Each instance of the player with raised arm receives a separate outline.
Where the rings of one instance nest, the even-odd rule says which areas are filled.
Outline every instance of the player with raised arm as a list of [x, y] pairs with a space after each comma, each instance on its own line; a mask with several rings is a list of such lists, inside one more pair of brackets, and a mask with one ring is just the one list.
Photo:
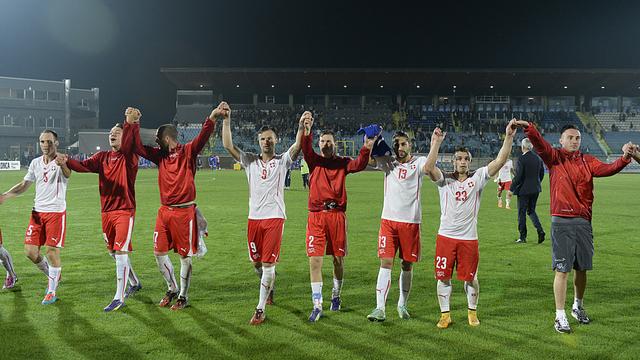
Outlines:
[[302, 138], [302, 152], [310, 170], [310, 185], [308, 205], [309, 209], [306, 234], [306, 251], [309, 258], [313, 308], [309, 318], [310, 323], [318, 321], [322, 315], [322, 267], [324, 254], [333, 256], [333, 285], [330, 311], [337, 311], [341, 309], [341, 293], [344, 271], [344, 258], [347, 254], [347, 224], [345, 212], [347, 207], [347, 196], [345, 183], [346, 175], [364, 170], [368, 163], [371, 150], [376, 139], [367, 139], [364, 146], [360, 149], [359, 156], [355, 160], [350, 158], [337, 156], [333, 131], [326, 130], [320, 133], [319, 145], [321, 153], [317, 154], [313, 149], [311, 129], [313, 124], [313, 118], [304, 121], [305, 134]]
[[230, 116], [226, 116], [223, 121], [222, 134], [223, 146], [235, 160], [240, 162], [246, 173], [249, 186], [249, 209], [247, 233], [249, 256], [260, 279], [259, 302], [250, 321], [250, 325], [259, 325], [265, 321], [265, 305], [273, 302], [273, 288], [275, 281], [275, 267], [279, 260], [284, 224], [286, 217], [284, 197], [285, 176], [293, 161], [299, 155], [301, 139], [304, 131], [304, 121], [311, 118], [311, 112], [305, 112], [300, 119], [295, 143], [284, 153], [277, 155], [275, 149], [278, 140], [276, 130], [269, 126], [263, 126], [258, 133], [258, 141], [261, 150], [260, 154], [244, 152], [233, 144], [231, 131]]
[[412, 156], [411, 151], [412, 145], [408, 135], [401, 131], [397, 131], [393, 137], [393, 150], [396, 158], [386, 157], [371, 157], [377, 169], [384, 171], [384, 200], [378, 239], [378, 256], [380, 260], [380, 267], [377, 280], [376, 291], [376, 308], [366, 317], [371, 321], [384, 321], [386, 317], [385, 309], [387, 296], [391, 283], [391, 275], [395, 254], [399, 253], [402, 268], [399, 279], [399, 287], [400, 293], [397, 308], [399, 317], [403, 319], [409, 319], [410, 315], [407, 309], [407, 303], [412, 283], [413, 274], [412, 269], [414, 263], [420, 261], [421, 249], [420, 227], [422, 215], [420, 195], [422, 184], [425, 173], [426, 156]]
[[[132, 237], [135, 215], [136, 204], [135, 193], [135, 182], [138, 170], [139, 156], [133, 152], [133, 141], [130, 129], [125, 132], [122, 125], [118, 123], [110, 130], [109, 139], [111, 150], [98, 152], [88, 159], [81, 161], [68, 159], [67, 164], [70, 169], [77, 172], [90, 172], [99, 174], [99, 191], [101, 200], [102, 224], [103, 237], [110, 255], [116, 262], [116, 290], [113, 300], [104, 309], [105, 313], [117, 310], [124, 305], [125, 299], [142, 288], [140, 281], [131, 265], [129, 254], [132, 250]], [[142, 115], [138, 109], [126, 108], [125, 117], [137, 120]], [[127, 289], [127, 279], [130, 284]]]
[[[136, 119], [127, 119], [126, 132], [131, 128], [135, 152], [158, 166], [158, 181], [160, 193], [161, 206], [158, 211], [154, 233], [154, 253], [158, 267], [168, 286], [168, 290], [158, 305], [167, 308], [177, 298], [176, 303], [171, 306], [171, 310], [180, 310], [188, 306], [188, 293], [192, 270], [192, 256], [197, 253], [199, 233], [196, 210], [196, 189], [194, 179], [196, 171], [196, 159], [200, 151], [204, 148], [215, 129], [215, 118], [228, 117], [230, 110], [226, 102], [221, 102], [205, 120], [199, 134], [190, 142], [183, 144], [178, 142], [178, 131], [174, 125], [168, 124], [160, 126], [156, 133], [156, 143], [160, 146], [154, 147], [142, 145], [139, 123]], [[167, 253], [172, 249], [180, 255], [180, 289], [176, 282], [172, 263]]]
[[580, 153], [581, 133], [575, 125], [568, 124], [561, 128], [559, 141], [562, 147], [558, 149], [553, 147], [542, 136], [533, 124], [523, 120], [517, 120], [514, 125], [523, 127], [527, 136], [549, 170], [551, 223], [552, 259], [552, 268], [555, 273], [553, 286], [556, 314], [554, 322], [554, 329], [561, 333], [570, 333], [571, 329], [565, 311], [566, 291], [569, 272], [574, 270], [574, 299], [571, 314], [581, 324], [589, 324], [591, 321], [583, 307], [583, 303], [587, 280], [587, 271], [592, 269], [594, 250], [592, 219], [592, 207], [594, 199], [593, 188], [593, 178], [611, 176], [619, 172], [631, 162], [635, 147], [631, 142], [623, 146], [623, 155], [614, 162], [609, 164], [602, 162], [592, 155]]
[[10, 289], [14, 288], [18, 278], [15, 272], [13, 264], [13, 260], [9, 252], [3, 245], [2, 233], [0, 228], [0, 262], [6, 270], [6, 276], [5, 280], [3, 284], [3, 289]]
[[498, 207], [502, 208], [503, 204], [502, 193], [506, 190], [505, 201], [505, 209], [511, 209], [510, 205], [512, 196], [511, 187], [512, 181], [513, 165], [513, 161], [509, 158], [500, 170], [496, 178], [498, 186], [497, 189], [497, 193]]
[[[68, 179], [72, 172], [66, 165], [62, 157], [57, 153], [58, 137], [55, 131], [47, 129], [39, 135], [39, 145], [43, 155], [32, 160], [24, 179], [0, 196], [0, 204], [9, 199], [24, 193], [34, 182], [36, 183], [35, 198], [30, 220], [25, 236], [25, 254], [48, 278], [48, 285], [45, 297], [42, 301], [43, 305], [52, 304], [58, 300], [56, 292], [60, 278], [61, 270], [60, 252], [66, 237], [66, 194]], [[46, 246], [46, 258], [39, 253], [42, 246]]]
[[450, 298], [452, 291], [451, 279], [454, 266], [456, 267], [458, 280], [463, 280], [468, 303], [468, 324], [477, 327], [480, 323], [477, 316], [477, 306], [479, 291], [479, 285], [477, 274], [479, 259], [477, 225], [482, 191], [490, 178], [496, 175], [508, 159], [512, 147], [515, 130], [515, 119], [510, 121], [506, 128], [504, 141], [497, 157], [486, 166], [481, 167], [474, 172], [470, 172], [471, 154], [465, 147], [456, 148], [453, 157], [454, 173], [444, 173], [435, 166], [440, 146], [446, 134], [438, 128], [434, 130], [431, 140], [431, 146], [424, 170], [438, 187], [441, 212], [441, 219], [436, 241], [436, 250], [434, 262], [437, 285], [437, 292], [441, 313], [437, 326], [442, 329], [447, 328], [452, 322], [450, 314]]

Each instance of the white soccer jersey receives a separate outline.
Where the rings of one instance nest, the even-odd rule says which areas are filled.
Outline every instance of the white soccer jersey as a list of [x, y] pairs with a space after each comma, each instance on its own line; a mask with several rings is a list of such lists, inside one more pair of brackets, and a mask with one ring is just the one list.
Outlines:
[[36, 187], [35, 192], [34, 210], [38, 212], [62, 212], [66, 210], [66, 194], [68, 179], [64, 176], [61, 168], [53, 160], [46, 164], [44, 162], [44, 157], [41, 156], [32, 160], [29, 166], [28, 171], [24, 178], [25, 181], [35, 182]]
[[511, 159], [509, 159], [499, 171], [498, 176], [498, 181], [503, 182], [508, 182], [512, 180], [511, 172], [513, 167], [513, 163]]
[[472, 176], [461, 182], [450, 176], [444, 176], [435, 182], [438, 187], [440, 200], [441, 214], [441, 219], [438, 234], [444, 236], [460, 240], [477, 240], [477, 226], [478, 214], [482, 194], [482, 190], [489, 180], [488, 169], [486, 166], [478, 169]]
[[292, 160], [288, 151], [275, 157], [266, 163], [257, 154], [241, 152], [240, 164], [244, 167], [247, 177], [249, 185], [249, 219], [259, 220], [260, 219], [281, 218], [286, 219], [285, 205], [284, 200], [284, 187], [286, 174], [292, 163]]
[[414, 157], [413, 157], [406, 163], [401, 163], [397, 161], [388, 161], [378, 160], [377, 168], [385, 172], [384, 187], [384, 201], [381, 219], [409, 223], [421, 223], [422, 214], [420, 196], [424, 174], [423, 169], [427, 157], [422, 156]]

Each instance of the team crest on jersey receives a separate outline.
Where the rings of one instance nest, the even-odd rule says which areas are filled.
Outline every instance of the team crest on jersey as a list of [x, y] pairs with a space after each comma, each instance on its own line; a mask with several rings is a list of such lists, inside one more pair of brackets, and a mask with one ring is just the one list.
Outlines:
[[475, 186], [475, 182], [473, 181], [469, 181], [468, 184], [469, 187], [473, 187]]
[[275, 168], [276, 167], [276, 163], [275, 162], [271, 162], [270, 164], [270, 168]]

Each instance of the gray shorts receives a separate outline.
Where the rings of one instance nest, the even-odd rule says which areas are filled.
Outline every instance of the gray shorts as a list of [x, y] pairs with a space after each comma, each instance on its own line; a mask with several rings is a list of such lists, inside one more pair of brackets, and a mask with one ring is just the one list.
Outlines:
[[583, 271], [592, 269], [592, 261], [594, 253], [593, 235], [591, 223], [587, 220], [581, 217], [571, 218], [552, 216], [551, 227], [552, 253], [552, 269], [561, 272], [569, 272], [573, 269]]

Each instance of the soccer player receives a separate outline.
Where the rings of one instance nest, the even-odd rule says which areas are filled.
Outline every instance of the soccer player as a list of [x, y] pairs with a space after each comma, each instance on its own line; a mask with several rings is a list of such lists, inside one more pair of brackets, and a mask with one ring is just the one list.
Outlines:
[[549, 170], [551, 202], [550, 206], [551, 216], [552, 265], [555, 272], [554, 281], [554, 294], [556, 313], [554, 324], [555, 330], [561, 333], [570, 333], [571, 329], [565, 312], [566, 290], [569, 271], [574, 268], [574, 299], [571, 314], [581, 324], [589, 324], [590, 320], [583, 306], [583, 302], [587, 279], [587, 271], [592, 269], [592, 260], [594, 252], [592, 225], [592, 205], [594, 200], [593, 187], [593, 178], [611, 176], [617, 173], [630, 163], [635, 146], [629, 142], [623, 146], [624, 155], [611, 164], [602, 163], [596, 157], [580, 153], [581, 133], [575, 125], [565, 125], [561, 130], [560, 149], [553, 148], [541, 135], [533, 124], [523, 120], [517, 120], [516, 125], [525, 129], [525, 133]]
[[478, 168], [475, 172], [470, 172], [471, 154], [465, 147], [456, 148], [453, 157], [454, 172], [445, 174], [435, 166], [439, 148], [446, 134], [438, 128], [434, 130], [431, 140], [431, 146], [425, 167], [425, 171], [438, 187], [440, 200], [441, 218], [436, 241], [436, 249], [434, 263], [437, 282], [437, 292], [441, 313], [437, 326], [442, 329], [447, 328], [452, 322], [450, 314], [450, 298], [452, 291], [451, 279], [454, 266], [456, 267], [458, 280], [463, 280], [468, 303], [468, 324], [477, 327], [480, 323], [477, 317], [477, 306], [479, 287], [477, 272], [479, 259], [477, 225], [482, 191], [489, 179], [497, 174], [509, 157], [516, 128], [514, 124], [515, 120], [511, 120], [506, 128], [504, 141], [497, 157], [486, 166]]
[[[128, 254], [132, 251], [132, 237], [136, 207], [135, 192], [135, 182], [138, 170], [139, 156], [133, 152], [133, 141], [130, 129], [124, 133], [122, 125], [118, 123], [110, 130], [109, 139], [111, 150], [107, 151], [99, 151], [90, 158], [83, 161], [68, 159], [67, 164], [70, 169], [77, 172], [90, 172], [99, 174], [99, 188], [101, 203], [103, 236], [110, 255], [114, 258], [116, 265], [116, 290], [113, 300], [104, 308], [105, 312], [115, 311], [124, 306], [125, 298], [129, 297], [142, 288], [140, 281], [133, 268]], [[139, 118], [141, 114], [138, 109], [126, 108], [125, 117]], [[130, 284], [127, 289], [127, 279]]]
[[265, 321], [265, 306], [268, 301], [273, 303], [273, 288], [275, 281], [275, 267], [279, 259], [284, 223], [286, 218], [284, 196], [285, 181], [286, 175], [293, 161], [299, 155], [301, 139], [304, 131], [304, 121], [311, 118], [311, 112], [305, 112], [300, 119], [295, 143], [283, 154], [276, 155], [275, 148], [278, 141], [276, 130], [269, 126], [263, 126], [258, 133], [258, 141], [261, 150], [260, 154], [244, 152], [233, 144], [231, 131], [230, 116], [226, 116], [223, 121], [222, 135], [223, 145], [232, 157], [241, 164], [245, 170], [249, 186], [249, 211], [247, 231], [249, 258], [253, 263], [256, 273], [260, 278], [260, 287], [258, 304], [250, 321], [250, 325], [259, 325]]
[[350, 158], [337, 156], [335, 144], [334, 133], [328, 130], [321, 132], [319, 141], [320, 155], [313, 150], [311, 129], [313, 125], [313, 118], [305, 120], [305, 134], [302, 139], [302, 152], [311, 172], [308, 206], [309, 210], [306, 234], [306, 249], [310, 267], [310, 278], [312, 293], [313, 309], [309, 317], [310, 322], [317, 322], [322, 315], [322, 264], [325, 253], [333, 256], [333, 285], [330, 311], [339, 311], [341, 307], [341, 293], [344, 270], [344, 257], [347, 253], [347, 225], [345, 213], [347, 205], [347, 197], [345, 185], [346, 175], [364, 170], [367, 165], [373, 144], [376, 139], [367, 139], [364, 146], [360, 150], [359, 156], [354, 160]]
[[[158, 165], [158, 181], [160, 193], [161, 206], [158, 211], [154, 233], [154, 253], [158, 267], [168, 286], [168, 290], [158, 305], [167, 308], [177, 298], [176, 303], [171, 306], [171, 310], [181, 310], [188, 306], [188, 292], [191, 279], [192, 265], [192, 256], [196, 254], [198, 249], [198, 232], [195, 197], [196, 191], [194, 179], [196, 171], [196, 160], [199, 152], [204, 148], [215, 129], [215, 118], [228, 117], [230, 110], [227, 102], [221, 102], [204, 122], [200, 133], [190, 142], [183, 144], [178, 142], [178, 131], [174, 125], [168, 124], [160, 126], [156, 133], [156, 142], [160, 147], [144, 146], [140, 138], [139, 121], [133, 118], [127, 118], [126, 132], [130, 126], [133, 136], [135, 153]], [[172, 249], [180, 255], [180, 289], [176, 282], [172, 263], [167, 254]]]
[[378, 256], [380, 260], [380, 267], [377, 280], [376, 291], [376, 308], [366, 317], [371, 321], [384, 321], [386, 317], [385, 309], [387, 296], [391, 283], [391, 275], [395, 253], [402, 259], [399, 286], [400, 293], [397, 308], [400, 319], [410, 319], [407, 307], [407, 303], [412, 283], [412, 268], [414, 263], [420, 260], [421, 247], [420, 238], [420, 226], [422, 215], [420, 196], [423, 179], [425, 172], [426, 156], [412, 156], [411, 151], [412, 146], [408, 134], [398, 130], [393, 137], [393, 148], [396, 158], [380, 157], [373, 158], [377, 169], [384, 171], [384, 200], [378, 239]]
[[6, 277], [3, 285], [3, 289], [11, 289], [15, 287], [15, 283], [19, 280], [16, 274], [13, 266], [13, 262], [12, 258], [10, 254], [3, 245], [2, 233], [0, 228], [0, 261], [5, 269], [6, 271]]
[[[60, 252], [66, 238], [66, 195], [67, 185], [71, 172], [57, 152], [57, 146], [59, 145], [57, 132], [46, 128], [39, 136], [39, 145], [43, 155], [32, 160], [27, 173], [22, 181], [0, 196], [0, 203], [24, 193], [35, 181], [36, 187], [34, 205], [25, 237], [25, 254], [48, 278], [48, 285], [45, 297], [42, 301], [43, 305], [53, 304], [58, 299], [56, 294], [61, 272], [61, 265]], [[39, 253], [42, 246], [46, 246], [46, 258]]]
[[512, 181], [513, 163], [511, 159], [508, 159], [504, 166], [499, 170], [498, 175], [496, 179], [498, 184], [497, 193], [498, 207], [502, 208], [503, 204], [502, 193], [506, 190], [505, 209], [511, 209], [510, 205], [512, 196], [511, 187]]

